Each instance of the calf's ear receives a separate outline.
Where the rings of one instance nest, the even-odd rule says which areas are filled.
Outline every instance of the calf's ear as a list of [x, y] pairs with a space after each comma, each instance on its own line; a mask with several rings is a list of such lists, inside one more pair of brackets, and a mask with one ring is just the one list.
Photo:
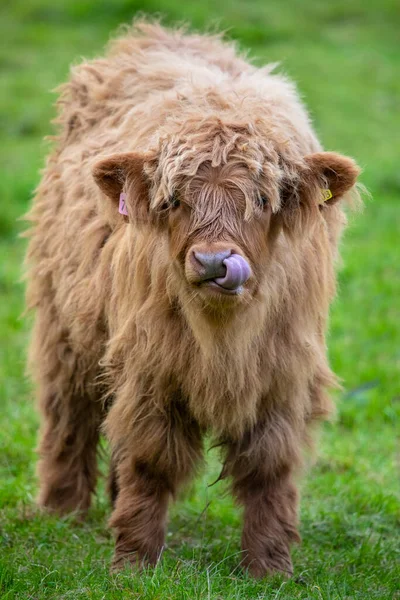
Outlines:
[[317, 186], [321, 191], [320, 204], [330, 205], [336, 202], [355, 185], [357, 178], [360, 173], [360, 169], [353, 159], [344, 156], [333, 152], [320, 152], [305, 157], [307, 168], [303, 177], [303, 185], [313, 187]]
[[320, 152], [305, 156], [301, 164], [291, 171], [296, 174], [293, 179], [288, 178], [283, 180], [283, 184], [281, 192], [282, 204], [282, 211], [281, 216], [284, 229], [290, 236], [296, 236], [311, 226], [319, 214], [319, 209], [334, 204], [344, 196], [355, 184], [360, 170], [353, 159], [331, 152]]
[[116, 154], [101, 160], [95, 164], [92, 171], [94, 179], [100, 188], [116, 205], [117, 211], [121, 194], [125, 193], [125, 201], [126, 211], [121, 214], [126, 214], [136, 220], [141, 221], [145, 220], [149, 212], [149, 181], [144, 171], [144, 163], [151, 158], [145, 154], [133, 152]]

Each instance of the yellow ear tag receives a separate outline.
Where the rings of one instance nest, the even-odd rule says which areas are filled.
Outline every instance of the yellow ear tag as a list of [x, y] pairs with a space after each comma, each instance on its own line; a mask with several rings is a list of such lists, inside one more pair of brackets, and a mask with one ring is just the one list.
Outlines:
[[329, 200], [333, 197], [333, 195], [330, 189], [322, 189], [321, 192], [322, 190], [323, 197], [320, 203], [321, 204]]

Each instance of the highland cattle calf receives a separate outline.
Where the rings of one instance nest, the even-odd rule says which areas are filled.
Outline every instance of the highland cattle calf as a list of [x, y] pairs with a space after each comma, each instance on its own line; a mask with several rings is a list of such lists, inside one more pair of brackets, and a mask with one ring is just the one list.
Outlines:
[[234, 47], [217, 37], [189, 34], [141, 21], [112, 43], [106, 57], [75, 66], [59, 100], [59, 133], [28, 218], [32, 221], [28, 254], [28, 304], [36, 313], [30, 360], [37, 386], [42, 425], [39, 453], [40, 506], [59, 513], [88, 510], [96, 481], [96, 446], [102, 428], [113, 452], [109, 485], [114, 509], [109, 523], [116, 533], [115, 567], [127, 561], [136, 566], [156, 563], [163, 549], [168, 502], [193, 475], [202, 458], [202, 439], [207, 432], [222, 446], [222, 476], [230, 479], [234, 496], [243, 507], [242, 564], [257, 578], [276, 571], [291, 574], [290, 544], [300, 538], [297, 529], [298, 495], [294, 479], [313, 425], [332, 411], [327, 390], [336, 383], [327, 361], [324, 335], [330, 302], [335, 292], [334, 266], [339, 235], [345, 220], [340, 201], [354, 192], [358, 169], [352, 159], [322, 150], [293, 84], [270, 67], [256, 68], [237, 55]]

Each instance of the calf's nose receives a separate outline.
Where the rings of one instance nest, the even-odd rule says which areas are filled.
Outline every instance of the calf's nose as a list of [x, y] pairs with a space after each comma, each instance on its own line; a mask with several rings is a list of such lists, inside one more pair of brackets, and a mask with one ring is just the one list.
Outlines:
[[226, 273], [226, 267], [224, 264], [224, 260], [228, 258], [231, 254], [231, 250], [225, 250], [215, 253], [209, 253], [194, 251], [193, 254], [197, 268], [196, 269], [203, 280], [213, 279], [219, 277], [224, 277]]
[[251, 268], [245, 259], [240, 255], [235, 253], [230, 250], [226, 250], [214, 253], [208, 253], [193, 251], [192, 258], [192, 263], [196, 270], [200, 281], [213, 281], [221, 287], [227, 290], [236, 290], [246, 282], [251, 277]]

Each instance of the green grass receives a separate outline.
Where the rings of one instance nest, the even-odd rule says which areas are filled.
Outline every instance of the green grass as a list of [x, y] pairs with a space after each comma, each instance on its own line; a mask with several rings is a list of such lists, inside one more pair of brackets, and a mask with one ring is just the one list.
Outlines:
[[[227, 0], [224, 4], [209, 0], [194, 0], [186, 4], [176, 0], [76, 0], [52, 2], [45, 0], [3, 0], [0, 7], [1, 38], [0, 53], [0, 201], [0, 405], [0, 599], [8, 599], [221, 599], [400, 599], [399, 467], [396, 449], [400, 409], [400, 290], [399, 197], [400, 115], [399, 40], [400, 10], [397, 0], [302, 0]], [[281, 60], [283, 70], [296, 80], [312, 114], [325, 147], [353, 155], [364, 168], [363, 181], [373, 195], [363, 214], [354, 215], [343, 245], [343, 265], [340, 275], [340, 295], [332, 310], [330, 344], [331, 363], [344, 381], [345, 390], [339, 398], [337, 423], [326, 426], [318, 446], [318, 458], [302, 485], [302, 545], [294, 549], [295, 578], [287, 583], [278, 577], [256, 583], [238, 571], [240, 527], [240, 515], [222, 484], [209, 487], [219, 469], [216, 458], [210, 454], [209, 467], [171, 512], [167, 549], [159, 566], [137, 578], [128, 571], [115, 576], [108, 572], [113, 543], [105, 522], [110, 511], [102, 483], [88, 520], [83, 524], [36, 514], [34, 507], [36, 484], [34, 469], [38, 420], [33, 407], [32, 391], [23, 374], [29, 326], [20, 316], [23, 310], [23, 287], [19, 281], [24, 244], [17, 236], [23, 225], [15, 220], [26, 210], [49, 146], [41, 139], [52, 131], [48, 123], [53, 114], [51, 90], [67, 77], [69, 63], [101, 53], [110, 32], [121, 22], [130, 20], [137, 10], [165, 13], [167, 22], [186, 19], [199, 29], [217, 24], [251, 51], [257, 63]]]

